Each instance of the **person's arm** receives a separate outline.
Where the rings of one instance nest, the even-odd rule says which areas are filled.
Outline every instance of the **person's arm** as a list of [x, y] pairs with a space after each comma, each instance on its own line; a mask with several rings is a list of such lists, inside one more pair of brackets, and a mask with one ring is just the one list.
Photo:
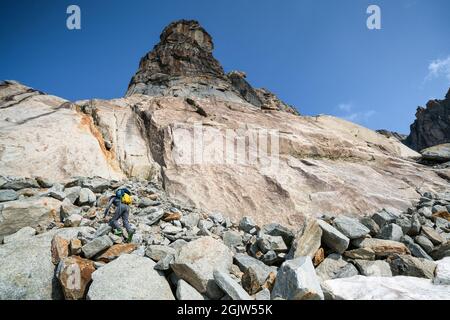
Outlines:
[[112, 197], [109, 202], [106, 208], [104, 213], [104, 217], [106, 217], [108, 215], [110, 208], [112, 205], [114, 201], [114, 197]]

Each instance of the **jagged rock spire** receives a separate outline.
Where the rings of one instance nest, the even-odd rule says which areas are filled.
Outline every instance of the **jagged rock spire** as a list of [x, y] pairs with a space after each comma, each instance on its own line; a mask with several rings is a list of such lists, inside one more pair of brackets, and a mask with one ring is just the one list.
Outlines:
[[212, 52], [214, 48], [212, 38], [204, 28], [196, 20], [180, 20], [171, 23], [164, 29], [160, 37], [160, 41], [153, 50], [143, 57], [140, 62], [139, 69], [131, 80], [126, 96], [134, 94], [143, 94], [153, 96], [176, 96], [194, 98], [214, 98], [220, 100], [235, 102], [246, 102], [263, 109], [282, 110], [293, 113], [297, 113], [295, 109], [279, 100], [276, 96], [265, 89], [254, 89], [245, 79], [245, 72], [231, 72], [226, 75], [220, 63], [214, 58]]

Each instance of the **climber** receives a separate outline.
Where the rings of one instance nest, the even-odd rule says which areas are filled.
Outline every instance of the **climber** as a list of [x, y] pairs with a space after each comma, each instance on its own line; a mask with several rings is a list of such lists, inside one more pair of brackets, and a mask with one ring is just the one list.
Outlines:
[[131, 202], [131, 192], [125, 188], [117, 190], [115, 195], [111, 197], [107, 206], [104, 213], [104, 219], [108, 214], [111, 206], [114, 204], [116, 208], [115, 213], [109, 224], [113, 229], [116, 235], [122, 235], [122, 230], [118, 222], [119, 219], [122, 218], [123, 225], [127, 231], [128, 235], [127, 241], [130, 242], [135, 230], [132, 229], [129, 223], [128, 217], [129, 215], [129, 205]]

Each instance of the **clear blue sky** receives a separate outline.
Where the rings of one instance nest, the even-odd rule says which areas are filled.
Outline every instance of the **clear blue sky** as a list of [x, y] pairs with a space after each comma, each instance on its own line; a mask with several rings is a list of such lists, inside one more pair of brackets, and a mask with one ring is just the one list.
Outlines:
[[[256, 87], [267, 87], [288, 103], [295, 105], [302, 114], [311, 115], [323, 113], [347, 118], [373, 129], [383, 128], [408, 133], [417, 107], [432, 98], [443, 98], [450, 85], [450, 0], [297, 0], [287, 1], [249, 0], [231, 1], [203, 0], [129, 1], [60, 0], [50, 1], [0, 0], [0, 79], [14, 79], [40, 90], [72, 100], [91, 98], [110, 98], [123, 96], [131, 77], [137, 69], [139, 59], [157, 43], [161, 31], [171, 21], [182, 18], [198, 20], [213, 37], [215, 44], [214, 54], [228, 72], [235, 69], [245, 71], [251, 84]], [[83, 29], [70, 32], [66, 27], [66, 7], [74, 3], [81, 7]], [[366, 9], [371, 4], [380, 5], [382, 12], [382, 30], [371, 31], [366, 28]]]

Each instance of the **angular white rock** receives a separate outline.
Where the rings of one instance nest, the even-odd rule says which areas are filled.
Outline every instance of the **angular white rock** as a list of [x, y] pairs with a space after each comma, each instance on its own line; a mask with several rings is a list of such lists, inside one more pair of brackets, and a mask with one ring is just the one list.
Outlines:
[[354, 276], [355, 277], [329, 280], [325, 281], [322, 286], [327, 298], [339, 300], [446, 300], [450, 298], [450, 286], [434, 285], [430, 279], [403, 276], [389, 277], [376, 277]]
[[[450, 285], [450, 257], [445, 257], [445, 258], [436, 262], [437, 266], [435, 271], [435, 275], [434, 284], [441, 285]], [[449, 294], [449, 300], [450, 298], [450, 292]]]

